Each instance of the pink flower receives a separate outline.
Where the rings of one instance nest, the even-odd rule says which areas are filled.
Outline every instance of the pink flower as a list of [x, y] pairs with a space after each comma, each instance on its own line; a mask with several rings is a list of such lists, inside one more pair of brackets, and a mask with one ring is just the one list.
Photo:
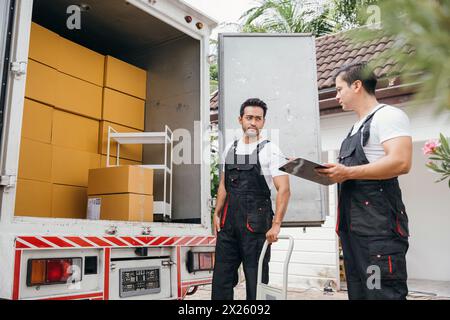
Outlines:
[[424, 147], [422, 149], [424, 155], [429, 155], [434, 153], [435, 149], [439, 147], [440, 145], [441, 144], [437, 141], [439, 140], [429, 140], [429, 141], [425, 143]]

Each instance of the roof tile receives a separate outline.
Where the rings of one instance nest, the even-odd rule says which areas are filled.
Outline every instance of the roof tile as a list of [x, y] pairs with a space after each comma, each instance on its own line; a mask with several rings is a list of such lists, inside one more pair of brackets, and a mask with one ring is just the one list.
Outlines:
[[[333, 78], [334, 72], [340, 67], [345, 64], [363, 61], [369, 61], [374, 59], [394, 45], [395, 41], [393, 37], [386, 36], [380, 33], [378, 38], [358, 43], [350, 39], [346, 33], [340, 33], [336, 34], [323, 36], [316, 39], [316, 46], [318, 78], [318, 84], [319, 90], [334, 86]], [[396, 64], [394, 57], [388, 59], [384, 59], [378, 62], [374, 72], [381, 77], [396, 69], [392, 68]], [[403, 47], [404, 52], [409, 53], [414, 50], [407, 46]]]

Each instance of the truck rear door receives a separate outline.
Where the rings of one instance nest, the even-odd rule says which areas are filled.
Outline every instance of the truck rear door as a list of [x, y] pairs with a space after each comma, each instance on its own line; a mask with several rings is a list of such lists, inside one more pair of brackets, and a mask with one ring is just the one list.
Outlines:
[[[265, 101], [268, 107], [264, 136], [279, 146], [283, 154], [290, 157], [302, 157], [315, 162], [321, 162], [318, 94], [316, 72], [315, 42], [313, 36], [301, 34], [220, 34], [219, 42], [219, 125], [223, 138], [220, 145], [221, 151], [230, 142], [243, 136], [237, 120], [241, 103], [248, 98], [259, 98]], [[296, 177], [290, 176], [291, 197], [283, 226], [317, 226], [322, 224], [326, 218], [325, 187]], [[272, 192], [273, 200], [276, 193]]]
[[0, 90], [0, 142], [2, 141], [3, 131], [3, 121], [5, 96], [6, 84], [6, 80], [9, 62], [9, 52], [11, 40], [10, 31], [12, 16], [12, 11], [10, 1], [6, 0], [0, 3], [0, 58], [2, 62], [0, 65], [1, 89]]
[[0, 119], [2, 124], [1, 135], [0, 167], [1, 179], [0, 197], [1, 213], [0, 219], [4, 222], [6, 221], [10, 222], [13, 217], [14, 207], [15, 189], [9, 187], [14, 187], [16, 183], [19, 152], [25, 88], [29, 41], [31, 22], [32, 9], [33, 1], [22, 1], [8, 0], [6, 1], [1, 1], [0, 8], [1, 23], [0, 30], [0, 53], [3, 59], [1, 70], [2, 82], [0, 108], [2, 112]]

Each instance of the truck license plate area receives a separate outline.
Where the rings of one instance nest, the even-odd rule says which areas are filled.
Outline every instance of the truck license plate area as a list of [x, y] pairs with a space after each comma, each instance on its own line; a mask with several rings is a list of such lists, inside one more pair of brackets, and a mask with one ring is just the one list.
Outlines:
[[120, 269], [120, 298], [149, 294], [153, 294], [161, 292], [160, 275], [160, 267], [141, 267], [143, 268], [138, 268]]

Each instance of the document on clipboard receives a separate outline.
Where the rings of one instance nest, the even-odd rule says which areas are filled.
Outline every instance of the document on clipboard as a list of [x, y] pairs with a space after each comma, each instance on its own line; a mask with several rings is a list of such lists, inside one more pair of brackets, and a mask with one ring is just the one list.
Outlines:
[[317, 163], [301, 158], [297, 158], [290, 161], [278, 169], [282, 171], [296, 176], [304, 179], [318, 183], [324, 185], [330, 185], [335, 183], [327, 177], [319, 175], [314, 169], [321, 168], [325, 168], [325, 167]]

